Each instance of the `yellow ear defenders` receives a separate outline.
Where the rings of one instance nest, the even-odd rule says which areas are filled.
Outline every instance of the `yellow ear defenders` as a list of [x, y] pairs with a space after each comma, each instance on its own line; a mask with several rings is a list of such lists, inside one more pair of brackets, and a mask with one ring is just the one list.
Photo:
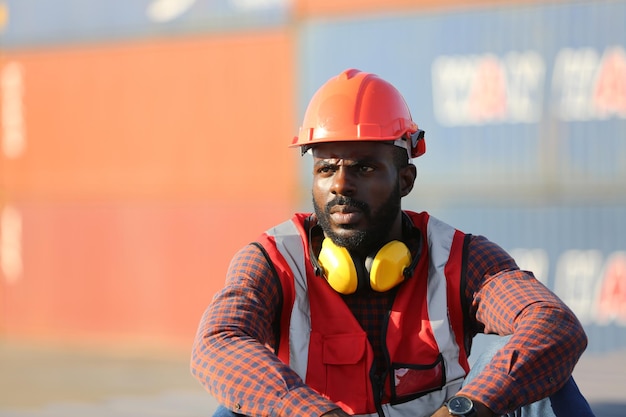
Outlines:
[[[388, 242], [372, 257], [368, 257], [364, 262], [355, 261], [346, 248], [337, 246], [330, 238], [323, 239], [322, 247], [317, 260], [329, 285], [338, 292], [344, 294], [351, 294], [367, 285], [374, 290], [380, 292], [388, 291], [405, 280], [405, 271], [411, 264], [411, 253], [405, 244], [396, 240]], [[363, 268], [362, 263], [369, 273], [360, 272]]]
[[[316, 276], [324, 277], [335, 291], [347, 295], [368, 287], [379, 292], [386, 292], [412, 276], [420, 258], [421, 248], [421, 233], [415, 229], [407, 216], [403, 216], [403, 227], [406, 233], [413, 235], [418, 242], [417, 254], [413, 259], [410, 250], [403, 242], [396, 240], [390, 241], [377, 251], [374, 256], [369, 256], [364, 260], [354, 258], [345, 247], [338, 246], [328, 238], [324, 238], [321, 228], [313, 223], [314, 216], [309, 216], [305, 221], [305, 228], [308, 232], [309, 253], [311, 262]], [[312, 242], [314, 233], [323, 239], [319, 257], [315, 255]]]

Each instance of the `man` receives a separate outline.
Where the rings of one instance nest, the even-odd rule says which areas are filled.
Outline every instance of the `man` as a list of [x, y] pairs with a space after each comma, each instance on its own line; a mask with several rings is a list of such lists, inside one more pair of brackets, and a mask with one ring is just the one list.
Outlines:
[[[193, 349], [192, 373], [221, 404], [215, 416], [337, 416], [358, 415], [381, 416], [492, 416], [523, 411], [523, 416], [593, 416], [570, 375], [587, 343], [586, 335], [574, 314], [530, 273], [521, 271], [505, 251], [484, 237], [465, 234], [427, 214], [401, 210], [401, 198], [411, 193], [417, 170], [410, 160], [425, 153], [424, 134], [413, 121], [405, 101], [396, 88], [376, 75], [348, 69], [322, 86], [310, 101], [300, 132], [292, 144], [313, 155], [312, 195], [315, 214], [300, 213], [271, 229], [236, 254], [230, 266], [225, 287], [215, 297], [202, 318]], [[470, 369], [468, 359], [472, 339], [478, 333], [495, 333], [503, 336], [496, 349]]]

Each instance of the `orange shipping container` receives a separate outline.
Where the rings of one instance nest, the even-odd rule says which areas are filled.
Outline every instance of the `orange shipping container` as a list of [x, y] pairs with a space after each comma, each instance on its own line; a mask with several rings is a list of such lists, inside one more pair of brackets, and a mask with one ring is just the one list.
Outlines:
[[[264, 198], [261, 184], [272, 183], [276, 197], [288, 197], [295, 183], [288, 176], [275, 174], [291, 169], [296, 157], [286, 146], [294, 132], [293, 89], [294, 81], [291, 41], [286, 30], [274, 30], [263, 33], [223, 35], [203, 38], [166, 40], [13, 52], [2, 57], [0, 68], [17, 63], [22, 84], [25, 145], [23, 153], [15, 158], [2, 160], [4, 198], [176, 198], [183, 197], [219, 199]], [[273, 169], [258, 169], [260, 161], [272, 162]]]
[[0, 278], [0, 333], [6, 337], [41, 337], [63, 340], [190, 342], [204, 307], [223, 283], [226, 268], [234, 251], [269, 226], [291, 214], [295, 203], [297, 151], [286, 148], [294, 131], [294, 107], [292, 42], [286, 29], [252, 33], [9, 52], [1, 57], [3, 115], [12, 114], [14, 122], [3, 125], [3, 150], [0, 154], [0, 230], [5, 243], [0, 248], [3, 269]]

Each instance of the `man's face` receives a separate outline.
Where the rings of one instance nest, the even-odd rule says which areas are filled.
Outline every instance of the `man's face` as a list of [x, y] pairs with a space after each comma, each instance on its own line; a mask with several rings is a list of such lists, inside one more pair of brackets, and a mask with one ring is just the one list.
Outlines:
[[394, 146], [375, 142], [333, 142], [317, 145], [313, 149], [313, 184], [312, 188], [313, 202], [318, 221], [326, 236], [330, 238], [337, 244], [350, 250], [365, 254], [373, 251], [392, 238], [400, 238], [392, 234], [400, 233], [401, 217], [400, 199], [411, 190], [415, 177], [415, 171], [412, 165], [398, 170], [393, 159]]

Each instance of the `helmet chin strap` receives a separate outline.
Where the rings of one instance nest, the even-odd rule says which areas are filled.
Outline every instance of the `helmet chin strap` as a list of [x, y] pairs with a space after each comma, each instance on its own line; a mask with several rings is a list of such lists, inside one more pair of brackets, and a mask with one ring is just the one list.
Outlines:
[[400, 147], [406, 150], [408, 155], [409, 160], [410, 159], [412, 158], [411, 153], [411, 142], [404, 137], [402, 137], [393, 141], [393, 145]]
[[402, 147], [407, 150], [409, 159], [411, 159], [421, 155], [424, 151], [423, 142], [421, 143], [419, 142], [424, 140], [425, 132], [424, 130], [419, 129], [414, 132], [408, 132], [402, 137], [397, 139], [392, 143], [396, 146]]

